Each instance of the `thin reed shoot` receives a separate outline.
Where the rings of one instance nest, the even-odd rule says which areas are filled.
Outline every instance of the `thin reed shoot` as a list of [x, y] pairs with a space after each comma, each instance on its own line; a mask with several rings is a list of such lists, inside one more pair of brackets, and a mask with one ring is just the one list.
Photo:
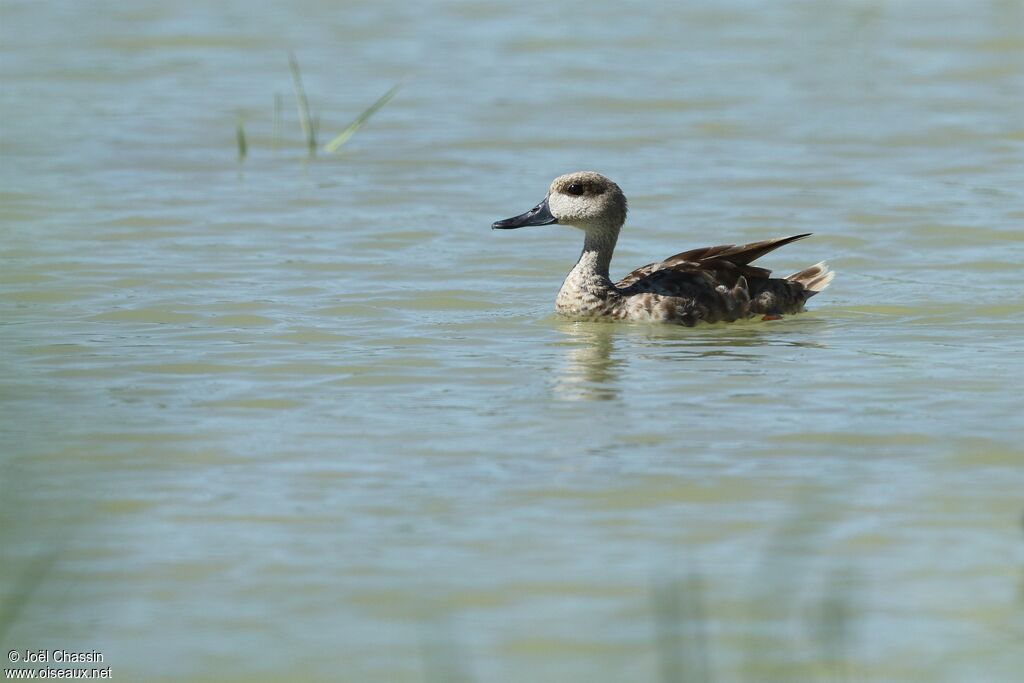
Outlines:
[[289, 64], [293, 80], [293, 85], [296, 97], [300, 125], [310, 156], [315, 155], [317, 144], [316, 137], [317, 127], [311, 116], [308, 100], [302, 80], [300, 69], [294, 53], [289, 52]]
[[324, 150], [329, 153], [336, 153], [368, 119], [391, 100], [400, 89], [402, 84], [395, 85], [385, 93], [366, 109], [337, 136], [324, 146]]
[[244, 124], [244, 119], [241, 114], [239, 114], [236, 121], [236, 135], [239, 161], [242, 161], [246, 158], [248, 149]]
[[273, 122], [272, 147], [276, 150], [280, 145], [282, 128], [283, 110], [283, 98], [280, 93], [276, 93], [274, 99], [274, 115]]

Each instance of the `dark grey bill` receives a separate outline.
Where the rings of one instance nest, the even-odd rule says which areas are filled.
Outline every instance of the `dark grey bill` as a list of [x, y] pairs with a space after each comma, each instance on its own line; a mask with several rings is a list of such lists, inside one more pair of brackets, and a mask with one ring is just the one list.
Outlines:
[[548, 199], [546, 197], [542, 202], [526, 213], [507, 219], [492, 223], [492, 229], [512, 229], [530, 226], [539, 226], [557, 223], [557, 219], [551, 214], [548, 203]]

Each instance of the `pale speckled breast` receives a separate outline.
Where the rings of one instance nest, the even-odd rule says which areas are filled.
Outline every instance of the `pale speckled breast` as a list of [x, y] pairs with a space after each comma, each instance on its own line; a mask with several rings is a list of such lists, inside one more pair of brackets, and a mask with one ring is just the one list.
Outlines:
[[573, 270], [566, 278], [556, 297], [556, 310], [559, 314], [576, 319], [621, 319], [622, 297], [610, 280], [596, 273], [581, 273]]
[[621, 318], [622, 298], [612, 289], [582, 289], [568, 288], [562, 287], [556, 299], [556, 310], [559, 314], [578, 319]]

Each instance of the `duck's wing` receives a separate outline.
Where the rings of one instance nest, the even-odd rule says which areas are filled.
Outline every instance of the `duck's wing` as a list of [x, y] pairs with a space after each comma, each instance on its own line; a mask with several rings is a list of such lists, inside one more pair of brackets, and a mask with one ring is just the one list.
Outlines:
[[766, 240], [740, 245], [722, 245], [691, 250], [674, 255], [660, 262], [645, 265], [629, 273], [615, 285], [620, 288], [627, 287], [657, 272], [667, 270], [678, 271], [680, 275], [702, 271], [724, 284], [732, 286], [740, 276], [768, 278], [771, 274], [770, 270], [749, 265], [753, 261], [770, 252], [789, 243], [808, 237], [812, 233], [806, 233], [787, 237]]

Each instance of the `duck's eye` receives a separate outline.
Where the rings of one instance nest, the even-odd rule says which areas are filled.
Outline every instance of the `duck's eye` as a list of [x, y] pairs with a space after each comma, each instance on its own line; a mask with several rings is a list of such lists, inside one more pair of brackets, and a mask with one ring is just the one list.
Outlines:
[[580, 183], [572, 183], [565, 189], [566, 193], [571, 195], [578, 196], [582, 195], [584, 192], [584, 186]]

